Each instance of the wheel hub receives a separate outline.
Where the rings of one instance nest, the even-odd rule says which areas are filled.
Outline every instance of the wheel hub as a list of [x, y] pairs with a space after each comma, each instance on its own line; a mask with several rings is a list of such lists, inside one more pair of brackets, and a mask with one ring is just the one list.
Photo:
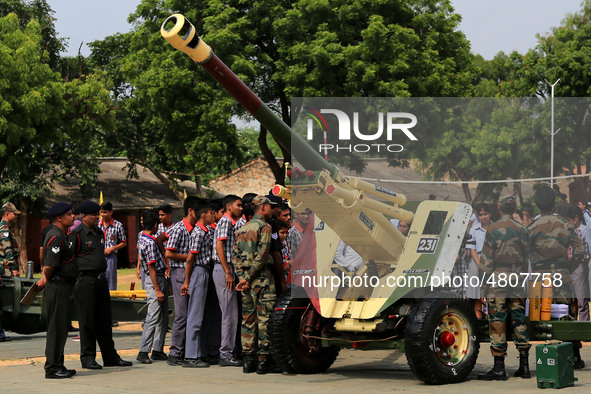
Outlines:
[[469, 333], [467, 328], [467, 324], [460, 314], [453, 313], [447, 313], [440, 318], [435, 328], [433, 336], [433, 347], [437, 358], [443, 365], [452, 366], [459, 364], [463, 359], [467, 352], [469, 344]]
[[455, 339], [454, 335], [450, 332], [446, 332], [448, 331], [442, 333], [439, 339], [440, 342], [443, 347], [447, 348], [451, 346], [455, 343]]

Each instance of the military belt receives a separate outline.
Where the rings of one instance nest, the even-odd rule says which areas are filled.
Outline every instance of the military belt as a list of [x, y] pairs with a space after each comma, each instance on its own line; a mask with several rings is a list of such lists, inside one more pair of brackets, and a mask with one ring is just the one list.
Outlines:
[[105, 279], [106, 277], [106, 272], [95, 271], [89, 270], [83, 270], [85, 271], [80, 271], [79, 276], [87, 276], [92, 277], [96, 279]]
[[48, 280], [57, 283], [61, 283], [68, 284], [72, 285], [75, 281], [71, 279], [68, 279], [60, 275], [56, 274], [57, 275], [54, 275]]

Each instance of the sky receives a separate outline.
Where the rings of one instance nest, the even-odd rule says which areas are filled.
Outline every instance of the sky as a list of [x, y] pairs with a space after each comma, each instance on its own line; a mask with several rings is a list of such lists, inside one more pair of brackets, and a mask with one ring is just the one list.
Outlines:
[[[509, 53], [515, 50], [523, 54], [537, 45], [536, 33], [549, 33], [552, 27], [558, 26], [567, 13], [572, 13], [581, 9], [581, 0], [451, 0], [452, 4], [463, 19], [459, 27], [471, 42], [472, 52], [480, 54], [486, 59], [491, 59], [500, 51]], [[87, 55], [91, 52], [86, 44], [112, 34], [128, 32], [131, 28], [126, 19], [134, 10], [141, 0], [48, 0], [49, 5], [55, 11], [56, 29], [60, 37], [69, 38], [67, 55], [72, 56], [76, 55], [82, 42], [81, 50], [82, 55]]]

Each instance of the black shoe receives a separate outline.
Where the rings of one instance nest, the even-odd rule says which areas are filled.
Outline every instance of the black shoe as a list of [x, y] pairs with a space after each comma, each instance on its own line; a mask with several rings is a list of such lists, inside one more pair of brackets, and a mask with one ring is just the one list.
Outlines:
[[102, 366], [95, 361], [93, 359], [93, 361], [85, 363], [82, 363], [82, 368], [85, 369], [97, 370], [102, 369]]
[[520, 353], [519, 360], [520, 358], [519, 368], [514, 374], [515, 377], [520, 377], [524, 379], [528, 379], [531, 378], [531, 375], [529, 367], [528, 358], [528, 353], [526, 352], [522, 352], [524, 353]]
[[267, 360], [263, 360], [265, 361], [259, 361], [256, 371], [257, 374], [276, 373], [283, 373], [282, 369], [276, 366]]
[[148, 355], [148, 353], [144, 352], [139, 352], [136, 358], [136, 360], [143, 364], [151, 364], [152, 362]]
[[185, 362], [183, 363], [183, 367], [188, 368], [205, 368], [210, 366], [210, 364], [204, 361], [200, 358], [196, 358], [198, 359], [185, 359]]
[[182, 359], [181, 359], [178, 357], [169, 355], [167, 361], [168, 365], [175, 366], [182, 366], [183, 364]]
[[11, 338], [7, 336], [6, 336], [2, 338], [0, 338], [0, 342], [10, 342], [11, 340]]
[[220, 358], [218, 364], [218, 365], [222, 367], [225, 366], [234, 366], [238, 367], [242, 365], [242, 362], [241, 362], [237, 360], [233, 357], [229, 357], [231, 358]]
[[76, 370], [72, 369], [68, 369], [64, 366], [62, 366], [61, 371], [64, 372], [72, 373], [74, 375], [76, 374]]
[[[106, 362], [104, 363], [105, 367], [128, 367], [133, 365], [134, 364], [130, 361], [127, 361], [120, 358], [113, 362]], [[145, 353], [146, 355], [147, 357], [147, 353]], [[149, 361], [149, 356], [148, 359]]]
[[114, 327], [118, 327], [119, 325], [120, 324], [116, 321], [112, 321], [111, 326]]
[[574, 369], [583, 369], [585, 367], [585, 363], [582, 359], [578, 358], [577, 359], [574, 363]]
[[491, 381], [493, 380], [498, 381], [505, 381], [509, 378], [506, 376], [504, 358], [503, 356], [494, 356], [494, 366], [491, 370], [486, 373], [480, 374], [478, 376], [478, 380], [482, 380]]
[[79, 330], [79, 329], [70, 324], [69, 328], [68, 329], [69, 332], [78, 332]]
[[218, 364], [219, 360], [220, 360], [219, 356], [212, 355], [208, 355], [208, 356], [201, 357], [201, 359], [209, 364]]
[[257, 363], [253, 356], [248, 355], [244, 355], [243, 364], [243, 373], [253, 373], [257, 371]]
[[51, 372], [45, 374], [45, 378], [48, 379], [62, 379], [69, 378], [73, 377], [76, 373], [76, 372], [77, 371], [73, 370], [64, 369], [59, 371]]
[[168, 360], [168, 356], [163, 352], [159, 351], [152, 351], [151, 355], [151, 359], [154, 361], [166, 361]]

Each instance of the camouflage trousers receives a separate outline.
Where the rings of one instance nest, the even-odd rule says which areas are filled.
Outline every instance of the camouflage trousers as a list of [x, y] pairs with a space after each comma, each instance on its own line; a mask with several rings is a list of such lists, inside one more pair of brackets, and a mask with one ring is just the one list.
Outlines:
[[514, 331], [513, 338], [515, 345], [519, 352], [528, 352], [531, 346], [527, 329], [525, 313], [525, 298], [498, 298], [488, 298], [489, 333], [491, 344], [491, 352], [493, 356], [506, 356], [507, 352], [507, 330], [506, 323], [508, 315], [510, 315]]
[[273, 278], [269, 269], [265, 268], [261, 273], [251, 284], [250, 289], [242, 292], [242, 301], [243, 305], [242, 310], [241, 340], [244, 354], [249, 355], [253, 355], [258, 354], [261, 359], [266, 357], [269, 353], [269, 343], [267, 333], [267, 328], [269, 317], [276, 300], [275, 286]]

